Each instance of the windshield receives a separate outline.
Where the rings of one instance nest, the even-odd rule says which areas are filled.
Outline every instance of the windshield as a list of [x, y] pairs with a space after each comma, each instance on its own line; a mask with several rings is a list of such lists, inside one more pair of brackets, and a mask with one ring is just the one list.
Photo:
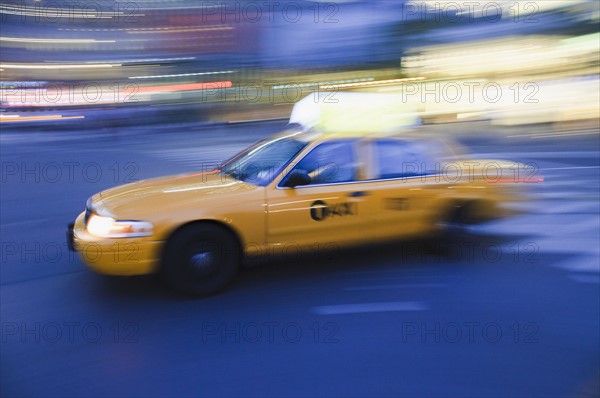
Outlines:
[[261, 186], [267, 185], [291, 161], [308, 143], [290, 138], [284, 136], [284, 138], [264, 140], [243, 151], [229, 160], [221, 167], [220, 171], [225, 174], [239, 180]]

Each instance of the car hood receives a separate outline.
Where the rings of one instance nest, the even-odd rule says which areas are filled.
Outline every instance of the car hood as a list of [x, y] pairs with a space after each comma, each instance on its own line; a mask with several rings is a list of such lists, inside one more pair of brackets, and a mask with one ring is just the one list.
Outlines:
[[217, 201], [222, 200], [225, 193], [234, 197], [236, 193], [256, 189], [253, 185], [234, 179], [216, 171], [210, 172], [170, 176], [146, 180], [120, 186], [103, 191], [93, 196], [92, 201], [93, 208], [98, 214], [121, 218], [143, 216], [156, 210], [163, 211], [172, 208], [183, 209], [186, 205], [213, 199]]

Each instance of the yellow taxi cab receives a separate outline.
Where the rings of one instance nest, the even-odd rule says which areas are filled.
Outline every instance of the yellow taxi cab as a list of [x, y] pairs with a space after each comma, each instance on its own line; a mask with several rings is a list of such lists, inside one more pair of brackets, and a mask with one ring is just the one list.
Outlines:
[[312, 250], [316, 247], [340, 247], [422, 236], [456, 224], [472, 223], [503, 216], [502, 205], [513, 198], [501, 182], [512, 176], [513, 163], [494, 160], [462, 159], [449, 140], [420, 133], [385, 131], [363, 132], [350, 129], [340, 132], [292, 124], [285, 131], [257, 143], [211, 171], [146, 180], [113, 188], [96, 194], [89, 199], [85, 209], [70, 226], [68, 234], [71, 245], [91, 268], [99, 273], [113, 275], [136, 275], [159, 273], [170, 285], [187, 294], [208, 295], [220, 291], [232, 280], [244, 258], [287, 250]]

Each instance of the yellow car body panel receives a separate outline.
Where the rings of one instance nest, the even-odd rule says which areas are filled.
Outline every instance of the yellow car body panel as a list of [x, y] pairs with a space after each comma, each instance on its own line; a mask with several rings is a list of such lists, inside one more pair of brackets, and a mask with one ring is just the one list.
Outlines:
[[74, 248], [89, 267], [98, 273], [110, 275], [140, 275], [154, 273], [157, 269], [157, 263], [156, 259], [160, 257], [161, 242], [142, 238], [120, 239], [101, 239], [88, 233], [84, 224], [84, 212], [77, 217], [74, 226]]
[[[217, 171], [158, 178], [125, 185], [104, 191], [91, 197], [92, 212], [119, 220], [144, 220], [154, 226], [151, 236], [132, 238], [100, 238], [89, 233], [84, 222], [85, 214], [80, 214], [73, 227], [73, 243], [83, 260], [96, 272], [114, 275], [137, 275], [157, 272], [165, 243], [176, 230], [191, 222], [211, 222], [221, 224], [235, 233], [246, 257], [276, 252], [285, 253], [290, 250], [332, 247], [384, 241], [392, 239], [415, 237], [429, 233], [436, 229], [436, 222], [444, 217], [454, 206], [466, 203], [476, 203], [472, 210], [474, 217], [482, 220], [505, 216], [498, 206], [513, 199], [515, 194], [506, 190], [506, 179], [515, 163], [498, 161], [466, 160], [452, 160], [453, 176], [441, 174], [389, 179], [375, 178], [369, 141], [378, 138], [371, 134], [367, 137], [358, 134], [344, 135], [303, 134], [308, 143], [295, 157], [290, 164], [267, 184], [260, 186], [229, 177]], [[355, 138], [361, 140], [357, 145], [357, 180], [349, 182], [300, 186], [293, 188], [282, 186], [282, 181], [292, 167], [317, 145], [342, 138]], [[491, 179], [487, 167], [491, 163], [505, 171], [503, 179]], [[442, 170], [447, 163], [440, 163]]]

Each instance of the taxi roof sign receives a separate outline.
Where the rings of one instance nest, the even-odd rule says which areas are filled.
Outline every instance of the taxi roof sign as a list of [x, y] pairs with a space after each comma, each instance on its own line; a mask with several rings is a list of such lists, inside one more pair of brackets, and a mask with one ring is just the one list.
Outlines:
[[314, 129], [334, 133], [350, 133], [391, 132], [420, 125], [420, 121], [414, 104], [406, 103], [401, 95], [389, 94], [342, 92], [313, 93], [297, 102], [293, 108], [289, 122], [302, 125], [305, 129]]

